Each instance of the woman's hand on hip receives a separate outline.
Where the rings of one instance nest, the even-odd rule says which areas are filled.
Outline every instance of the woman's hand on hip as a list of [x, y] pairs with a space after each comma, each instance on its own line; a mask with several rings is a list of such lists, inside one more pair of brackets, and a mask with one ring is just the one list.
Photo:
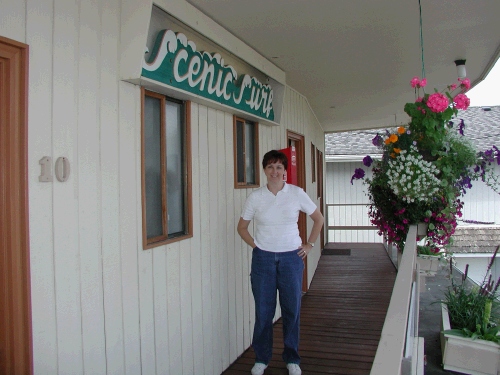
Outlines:
[[310, 244], [309, 243], [305, 244], [302, 244], [300, 248], [299, 247], [298, 255], [303, 259], [305, 259], [312, 249], [314, 247]]

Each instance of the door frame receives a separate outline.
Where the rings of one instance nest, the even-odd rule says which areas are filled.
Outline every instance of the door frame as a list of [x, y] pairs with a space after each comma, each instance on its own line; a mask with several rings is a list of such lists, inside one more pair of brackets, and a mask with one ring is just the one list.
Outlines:
[[[291, 146], [293, 141], [295, 145], [297, 176], [297, 185], [306, 191], [305, 162], [305, 136], [287, 129], [287, 147]], [[301, 212], [300, 211], [298, 223], [299, 233], [302, 243], [307, 243], [307, 218], [305, 213]], [[302, 287], [302, 292], [307, 292], [308, 288], [307, 271], [307, 256], [304, 260], [304, 269]]]
[[[324, 167], [323, 154], [321, 150], [317, 149], [317, 158], [316, 162], [318, 174], [316, 184], [317, 182], [317, 193], [319, 201], [320, 211], [324, 217], [324, 172]], [[325, 239], [324, 230], [325, 226], [323, 224], [320, 234], [320, 240], [321, 252], [323, 251], [325, 244]]]
[[17, 374], [33, 374], [30, 277], [29, 221], [28, 204], [28, 71], [29, 48], [25, 44], [0, 36], [0, 191], [5, 192], [0, 197], [0, 365], [0, 373]]

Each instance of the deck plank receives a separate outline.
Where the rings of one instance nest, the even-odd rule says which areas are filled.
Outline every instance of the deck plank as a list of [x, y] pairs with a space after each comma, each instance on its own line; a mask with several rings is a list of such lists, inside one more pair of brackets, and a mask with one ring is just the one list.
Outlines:
[[[322, 255], [308, 292], [303, 296], [301, 315], [301, 330], [300, 353], [302, 360], [301, 367], [304, 375], [332, 374], [337, 375], [369, 375], [377, 348], [395, 280], [397, 272], [381, 244], [343, 244], [326, 244], [330, 248], [351, 249], [350, 255]], [[274, 335], [273, 358], [265, 372], [266, 375], [287, 375], [286, 367], [280, 357], [283, 348], [282, 331], [281, 319], [274, 324]], [[254, 362], [254, 351], [249, 347], [222, 375], [232, 375], [249, 374]]]

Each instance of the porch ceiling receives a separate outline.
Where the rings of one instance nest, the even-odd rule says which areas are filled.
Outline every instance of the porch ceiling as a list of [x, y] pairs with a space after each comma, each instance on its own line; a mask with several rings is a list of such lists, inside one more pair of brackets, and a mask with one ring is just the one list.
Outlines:
[[[408, 82], [414, 75], [422, 76], [420, 39], [419, 0], [357, 0], [343, 1], [321, 0], [231, 0], [187, 0], [192, 4], [286, 72], [286, 81], [289, 86], [306, 96], [325, 132], [387, 127], [406, 122], [403, 105], [415, 98]], [[457, 79], [454, 59], [466, 59], [467, 75], [474, 86], [487, 75], [500, 53], [500, 2], [488, 0], [443, 0], [439, 1], [421, 0], [425, 71], [430, 87], [443, 88]]]

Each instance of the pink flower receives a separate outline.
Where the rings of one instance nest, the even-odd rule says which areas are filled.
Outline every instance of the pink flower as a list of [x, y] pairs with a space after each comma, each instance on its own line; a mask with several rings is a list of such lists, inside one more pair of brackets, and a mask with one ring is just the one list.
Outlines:
[[471, 81], [467, 78], [461, 79], [460, 78], [458, 79], [461, 83], [460, 87], [467, 89], [465, 90], [469, 90], [471, 85], [470, 82]]
[[470, 99], [464, 94], [459, 94], [453, 99], [456, 108], [459, 109], [466, 110], [470, 105]]
[[448, 107], [449, 106], [449, 102], [448, 98], [444, 95], [440, 93], [435, 93], [431, 95], [430, 95], [428, 99], [427, 100], [427, 105], [431, 111], [436, 112], [436, 113], [445, 111]]
[[410, 82], [412, 88], [414, 88], [418, 86], [419, 82], [420, 82], [419, 77], [416, 76], [412, 78]]
[[418, 102], [422, 102], [423, 100], [423, 98], [422, 97], [418, 97], [415, 101], [417, 103]]
[[425, 87], [427, 83], [426, 77], [425, 79], [424, 77], [421, 81], [418, 76], [416, 76], [412, 78], [410, 82], [412, 88], [418, 88]]
[[454, 90], [458, 87], [457, 86], [456, 84], [451, 84], [449, 88], [451, 92], [452, 91]]

